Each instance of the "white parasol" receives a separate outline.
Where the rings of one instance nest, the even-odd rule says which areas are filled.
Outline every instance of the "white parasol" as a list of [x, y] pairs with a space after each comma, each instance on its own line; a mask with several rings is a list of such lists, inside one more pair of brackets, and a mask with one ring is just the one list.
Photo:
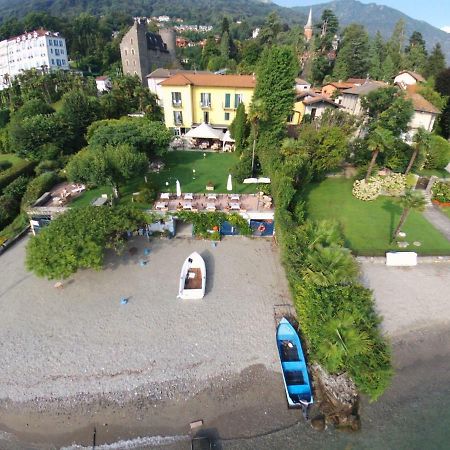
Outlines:
[[233, 187], [232, 186], [232, 178], [231, 174], [229, 174], [227, 182], [227, 191], [232, 191]]

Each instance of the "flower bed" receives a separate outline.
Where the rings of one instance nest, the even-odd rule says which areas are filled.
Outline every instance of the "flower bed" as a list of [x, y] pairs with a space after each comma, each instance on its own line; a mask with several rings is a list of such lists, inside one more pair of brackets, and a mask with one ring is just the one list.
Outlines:
[[432, 190], [432, 199], [433, 201], [437, 201], [440, 205], [445, 206], [450, 206], [450, 183], [449, 183], [438, 181], [433, 185]]
[[392, 196], [399, 196], [403, 194], [406, 187], [406, 179], [405, 175], [398, 173], [384, 176], [374, 176], [369, 178], [367, 183], [365, 180], [356, 180], [353, 185], [352, 194], [357, 198], [364, 201], [371, 201], [376, 199], [379, 195]]

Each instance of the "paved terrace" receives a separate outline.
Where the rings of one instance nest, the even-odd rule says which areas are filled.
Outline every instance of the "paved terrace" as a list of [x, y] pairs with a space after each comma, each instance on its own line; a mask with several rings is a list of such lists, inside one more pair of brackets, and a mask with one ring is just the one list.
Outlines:
[[181, 210], [200, 211], [246, 212], [273, 213], [274, 211], [272, 200], [270, 196], [255, 194], [219, 194], [215, 193], [203, 194], [195, 194], [185, 193], [178, 197], [174, 194], [162, 193], [159, 199], [154, 203], [153, 208], [155, 210], [172, 212]]

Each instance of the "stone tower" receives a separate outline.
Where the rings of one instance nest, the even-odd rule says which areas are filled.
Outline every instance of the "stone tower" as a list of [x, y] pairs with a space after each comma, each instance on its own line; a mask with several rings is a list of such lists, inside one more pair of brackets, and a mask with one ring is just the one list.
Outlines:
[[124, 36], [120, 45], [121, 58], [123, 71], [124, 75], [137, 75], [140, 79], [143, 85], [147, 85], [146, 76], [157, 68], [170, 67], [175, 63], [175, 35], [173, 30], [165, 31], [165, 35], [170, 41], [168, 46], [164, 41], [161, 35], [149, 32], [147, 28], [147, 20], [144, 18], [135, 18], [134, 24]]
[[312, 39], [313, 34], [312, 15], [312, 9], [310, 9], [308, 20], [304, 28], [304, 35], [307, 43], [308, 42]]

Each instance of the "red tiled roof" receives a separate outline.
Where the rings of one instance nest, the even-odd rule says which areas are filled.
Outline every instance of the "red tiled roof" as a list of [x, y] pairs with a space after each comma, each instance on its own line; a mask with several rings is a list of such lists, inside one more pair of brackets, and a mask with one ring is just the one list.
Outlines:
[[185, 86], [189, 85], [215, 87], [231, 87], [250, 88], [254, 88], [256, 84], [256, 80], [254, 76], [250, 75], [227, 75], [205, 74], [195, 73], [197, 74], [187, 73], [179, 73], [159, 83], [161, 86]]

